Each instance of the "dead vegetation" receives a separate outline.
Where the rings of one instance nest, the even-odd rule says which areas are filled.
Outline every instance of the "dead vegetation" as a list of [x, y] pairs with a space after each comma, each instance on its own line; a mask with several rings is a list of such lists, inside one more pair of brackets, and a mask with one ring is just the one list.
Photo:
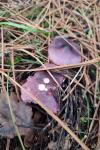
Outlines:
[[[0, 38], [1, 41], [0, 46], [0, 74], [1, 72], [0, 81], [1, 81], [0, 86], [0, 137], [0, 149], [5, 150], [27, 149], [30, 150], [80, 150], [82, 149], [89, 150], [87, 149], [100, 150], [100, 2], [96, 0], [45, 0], [22, 1], [22, 0], [15, 1], [11, 0], [5, 1], [0, 0], [0, 29], [1, 27]], [[26, 78], [42, 71], [47, 72], [52, 79], [57, 84], [56, 89], [52, 92], [59, 106], [59, 111], [56, 115], [41, 102], [41, 98], [39, 99], [26, 90], [22, 85], [26, 82]], [[50, 63], [48, 56], [48, 46], [56, 36], [72, 40], [78, 44], [79, 48], [79, 54], [83, 61], [72, 64], [62, 64], [58, 66], [50, 66], [46, 67], [45, 63]], [[31, 103], [25, 104], [21, 98], [21, 89], [36, 103]], [[64, 76], [64, 82], [60, 85], [54, 77], [55, 72]], [[11, 96], [13, 93], [13, 99]]]

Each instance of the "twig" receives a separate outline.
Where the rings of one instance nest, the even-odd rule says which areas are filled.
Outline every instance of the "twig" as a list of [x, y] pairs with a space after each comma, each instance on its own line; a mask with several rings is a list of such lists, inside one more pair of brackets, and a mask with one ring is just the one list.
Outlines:
[[10, 138], [7, 138], [6, 150], [9, 150], [10, 144]]

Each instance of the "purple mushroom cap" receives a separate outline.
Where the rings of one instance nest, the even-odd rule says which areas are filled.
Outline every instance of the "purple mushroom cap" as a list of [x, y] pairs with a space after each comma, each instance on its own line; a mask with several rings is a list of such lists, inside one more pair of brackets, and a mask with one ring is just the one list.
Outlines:
[[[33, 75], [35, 76], [30, 76], [26, 79], [28, 80], [21, 86], [24, 88], [29, 92], [32, 94], [38, 99], [54, 113], [56, 114], [59, 110], [59, 107], [57, 102], [54, 96], [53, 97], [53, 92], [57, 87], [57, 85], [46, 71], [39, 71], [41, 72], [37, 72]], [[21, 89], [21, 97], [22, 101], [27, 102], [31, 102], [35, 103], [35, 102], [32, 98], [28, 96], [28, 94], [24, 92], [25, 91]], [[63, 82], [64, 78], [62, 75], [55, 73], [53, 73], [53, 75], [60, 85]]]
[[75, 64], [81, 62], [81, 56], [78, 51], [80, 50], [78, 49], [80, 49], [78, 44], [77, 44], [71, 40], [70, 39], [66, 39], [66, 41], [61, 37], [58, 36], [57, 38], [56, 36], [49, 46], [48, 51], [48, 56], [51, 62], [57, 65], [62, 65], [71, 64]]

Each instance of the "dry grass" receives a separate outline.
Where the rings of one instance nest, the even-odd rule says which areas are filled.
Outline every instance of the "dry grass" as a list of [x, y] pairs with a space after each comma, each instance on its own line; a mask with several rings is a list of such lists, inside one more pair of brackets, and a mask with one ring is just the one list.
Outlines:
[[[67, 112], [65, 111], [62, 116], [61, 113], [57, 116], [50, 111], [39, 101], [33, 96], [29, 93], [28, 94], [35, 99], [40, 106], [55, 120], [57, 121], [62, 128], [61, 130], [56, 132], [59, 136], [56, 141], [59, 149], [62, 143], [66, 144], [66, 136], [63, 128], [72, 136], [68, 139], [74, 139], [84, 149], [97, 149], [99, 150], [100, 146], [100, 2], [97, 0], [72, 0], [36, 0], [38, 1], [33, 0], [33, 2], [29, 2], [27, 5], [19, 6], [20, 5], [12, 7], [7, 3], [0, 2], [0, 24], [1, 28], [0, 39], [1, 39], [0, 48], [1, 52], [0, 53], [1, 66], [0, 70], [1, 76], [1, 90], [4, 90], [6, 87], [7, 78], [11, 81], [9, 85], [9, 90], [14, 88], [19, 99], [20, 99], [20, 95], [18, 87], [22, 88], [20, 84], [26, 77], [34, 72], [41, 70], [47, 70], [51, 76], [50, 70], [59, 71], [65, 70], [65, 76], [69, 86], [65, 85], [61, 99], [63, 105], [67, 106], [67, 110], [68, 108], [67, 103], [72, 97], [76, 100], [78, 98], [84, 106], [79, 108], [83, 109], [83, 107], [85, 111], [83, 114], [82, 110], [78, 119], [75, 126], [70, 129], [67, 125], [66, 116]], [[64, 65], [48, 69], [48, 71], [44, 65], [44, 69], [39, 69], [36, 67], [43, 65], [44, 62], [48, 62], [47, 53], [48, 45], [50, 42], [56, 35], [64, 36], [72, 38], [76, 40], [79, 44], [81, 48], [80, 53], [82, 57], [82, 61], [80, 64], [70, 65]], [[56, 125], [53, 129], [54, 131], [60, 128]], [[73, 146], [74, 141], [72, 140], [69, 144]], [[76, 146], [74, 149], [82, 149]], [[79, 93], [79, 97], [77, 97], [77, 90]]]

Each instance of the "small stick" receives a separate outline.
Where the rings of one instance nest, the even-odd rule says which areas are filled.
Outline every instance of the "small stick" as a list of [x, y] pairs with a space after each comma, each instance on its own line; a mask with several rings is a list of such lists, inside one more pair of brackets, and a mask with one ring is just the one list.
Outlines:
[[9, 150], [10, 146], [10, 138], [7, 138], [6, 150]]

